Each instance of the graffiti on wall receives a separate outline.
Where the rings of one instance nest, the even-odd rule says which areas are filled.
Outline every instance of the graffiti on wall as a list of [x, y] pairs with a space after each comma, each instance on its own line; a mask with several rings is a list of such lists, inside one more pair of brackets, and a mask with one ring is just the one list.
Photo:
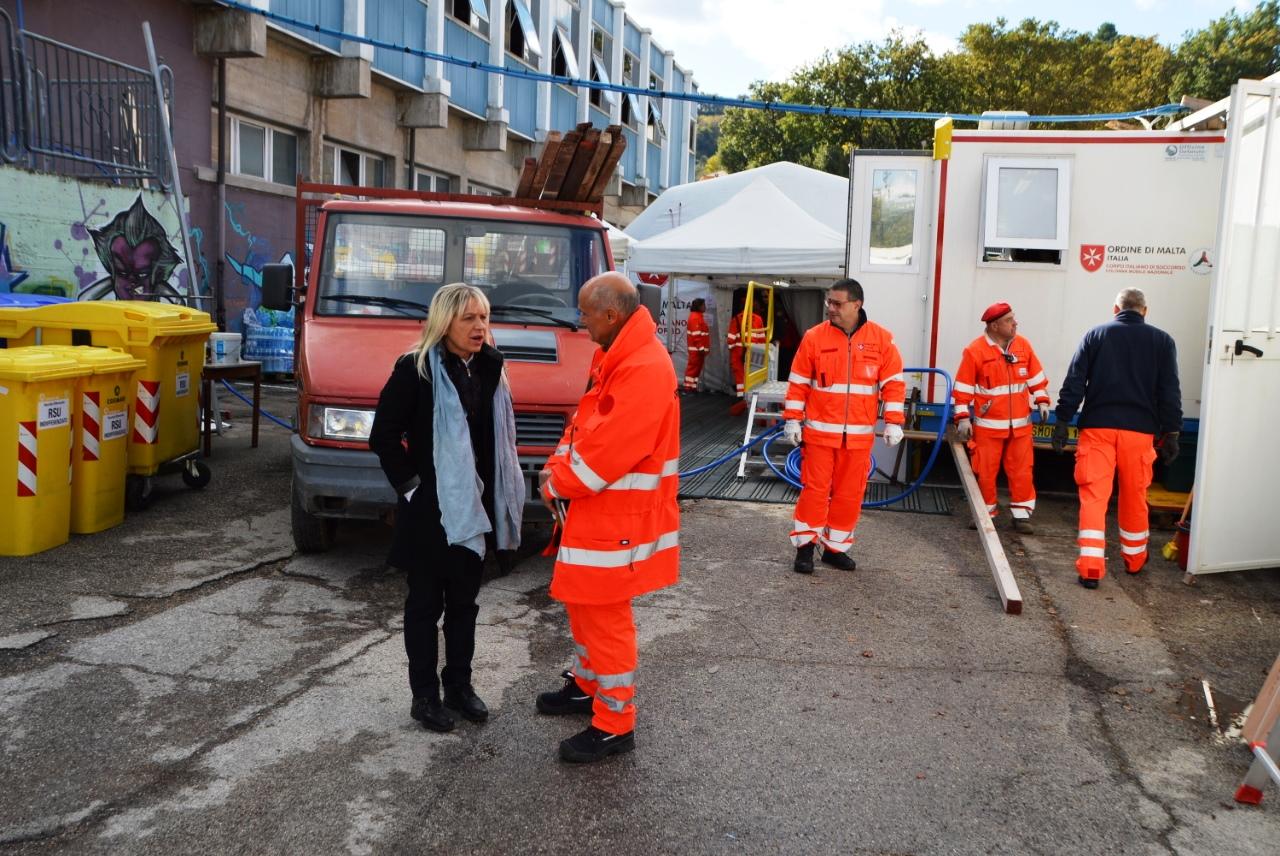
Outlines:
[[27, 278], [28, 274], [14, 266], [8, 242], [8, 235], [6, 223], [0, 222], [0, 292], [11, 292]]
[[170, 282], [176, 268], [182, 264], [182, 258], [170, 242], [166, 229], [146, 208], [140, 193], [128, 210], [120, 212], [101, 229], [88, 229], [99, 260], [108, 274], [80, 291], [79, 300], [91, 300], [111, 297], [122, 300], [156, 300], [177, 301], [182, 298]]

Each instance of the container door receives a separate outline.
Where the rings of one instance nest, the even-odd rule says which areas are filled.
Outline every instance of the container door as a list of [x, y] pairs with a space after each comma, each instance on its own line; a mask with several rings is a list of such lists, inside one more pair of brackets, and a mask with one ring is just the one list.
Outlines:
[[1212, 281], [1207, 358], [1204, 380], [1188, 571], [1195, 574], [1280, 566], [1280, 527], [1275, 526], [1277, 502], [1280, 498], [1280, 458], [1274, 449], [1280, 426], [1280, 290], [1280, 85], [1241, 80], [1232, 90], [1222, 208], [1219, 215], [1217, 263]]
[[[846, 269], [864, 288], [867, 317], [891, 331], [907, 368], [928, 366], [927, 314], [929, 282], [933, 245], [930, 214], [935, 208], [932, 197], [933, 162], [929, 152], [866, 153], [855, 151], [851, 163], [850, 209]], [[873, 451], [879, 472], [904, 478], [907, 457], [877, 439]], [[928, 391], [921, 376], [906, 375], [908, 394], [917, 385], [926, 398]]]

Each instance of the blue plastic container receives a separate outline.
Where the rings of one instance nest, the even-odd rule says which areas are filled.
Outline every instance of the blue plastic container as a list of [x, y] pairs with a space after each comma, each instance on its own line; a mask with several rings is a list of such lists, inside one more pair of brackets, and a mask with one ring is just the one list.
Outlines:
[[15, 308], [29, 308], [71, 302], [69, 298], [53, 295], [21, 293], [0, 293], [0, 307]]

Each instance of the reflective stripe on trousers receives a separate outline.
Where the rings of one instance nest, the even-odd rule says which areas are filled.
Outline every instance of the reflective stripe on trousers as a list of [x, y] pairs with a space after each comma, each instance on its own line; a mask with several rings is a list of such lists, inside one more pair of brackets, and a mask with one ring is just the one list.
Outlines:
[[1118, 520], [1121, 533], [1121, 554], [1128, 572], [1138, 572], [1148, 559], [1148, 512], [1146, 493], [1152, 478], [1152, 466], [1156, 456], [1152, 435], [1125, 430], [1085, 428], [1080, 431], [1076, 454], [1075, 476], [1080, 500], [1078, 535], [1079, 554], [1076, 564], [1080, 576], [1100, 580], [1105, 574], [1105, 539], [1106, 513], [1111, 494], [1113, 478], [1119, 477]]
[[802, 466], [802, 489], [795, 509], [793, 527], [790, 537], [793, 545], [799, 547], [817, 540], [826, 548], [838, 552], [849, 552], [854, 542], [854, 533], [860, 514], [868, 473], [870, 449], [842, 449], [806, 444]]
[[592, 725], [608, 733], [621, 734], [634, 730], [635, 720], [634, 693], [634, 676], [637, 660], [636, 637], [630, 599], [603, 605], [565, 603], [566, 610], [577, 653], [573, 670], [579, 687], [593, 698]]

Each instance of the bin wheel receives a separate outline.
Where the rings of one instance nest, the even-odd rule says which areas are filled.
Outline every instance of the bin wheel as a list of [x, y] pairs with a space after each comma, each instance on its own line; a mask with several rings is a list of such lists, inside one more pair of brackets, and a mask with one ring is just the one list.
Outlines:
[[337, 524], [336, 520], [315, 515], [308, 512], [302, 499], [295, 489], [292, 493], [291, 512], [291, 529], [294, 542], [298, 551], [304, 553], [318, 553], [327, 552], [333, 545]]
[[149, 477], [134, 475], [127, 475], [125, 485], [125, 506], [128, 511], [142, 511], [149, 505], [152, 493], [151, 479]]
[[211, 480], [211, 469], [201, 461], [189, 461], [182, 471], [182, 479], [187, 486], [194, 489], [201, 489], [207, 486]]

